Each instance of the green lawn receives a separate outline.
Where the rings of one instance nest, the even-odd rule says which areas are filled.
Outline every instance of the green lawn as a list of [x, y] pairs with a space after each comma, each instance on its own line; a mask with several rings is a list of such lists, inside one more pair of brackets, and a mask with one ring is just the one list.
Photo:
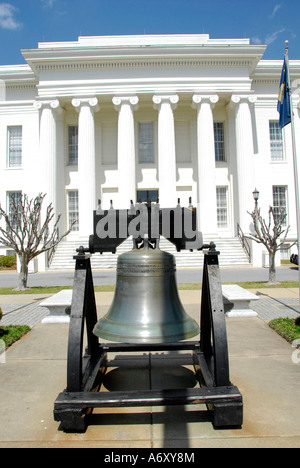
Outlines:
[[[268, 324], [280, 335], [288, 341], [292, 343], [295, 339], [300, 339], [300, 320], [296, 321], [291, 319], [275, 319]], [[30, 327], [26, 326], [0, 326], [0, 338], [5, 342], [5, 346], [8, 347], [20, 338], [30, 330]], [[54, 294], [64, 289], [72, 289], [72, 286], [61, 286], [57, 287], [32, 287], [25, 291], [16, 291], [12, 288], [0, 288], [0, 295], [31, 294]], [[279, 288], [298, 288], [298, 281], [282, 281], [281, 283], [275, 286], [268, 285], [267, 282], [247, 282], [225, 283], [223, 284], [237, 284], [246, 289]], [[178, 290], [201, 290], [203, 284], [199, 283], [178, 283]], [[95, 292], [111, 292], [115, 290], [115, 285], [105, 285], [101, 286], [94, 286]]]
[[[72, 289], [72, 286], [60, 286], [56, 287], [32, 287], [25, 291], [16, 291], [12, 288], [0, 288], [0, 295], [21, 294], [54, 294], [64, 289]], [[274, 286], [270, 286], [267, 282], [246, 282], [224, 283], [222, 284], [237, 284], [246, 289], [278, 288], [297, 288], [299, 283], [296, 281], [283, 281], [279, 284]], [[202, 283], [178, 283], [178, 290], [200, 290], [202, 287]], [[94, 287], [95, 292], [110, 292], [115, 290], [115, 285], [101, 285]]]
[[300, 339], [300, 317], [296, 319], [285, 318], [281, 318], [275, 319], [269, 322], [269, 326], [273, 329], [281, 336], [287, 341], [292, 344], [294, 340]]
[[0, 326], [0, 339], [4, 341], [5, 345], [5, 348], [7, 348], [20, 339], [22, 336], [30, 331], [30, 327], [25, 325], [10, 325], [6, 326]]

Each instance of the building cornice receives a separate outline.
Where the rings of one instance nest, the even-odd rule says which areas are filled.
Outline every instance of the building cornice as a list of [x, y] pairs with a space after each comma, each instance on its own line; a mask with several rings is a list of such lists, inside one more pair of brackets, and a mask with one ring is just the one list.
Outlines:
[[121, 52], [123, 56], [125, 50], [128, 55], [151, 55], [164, 54], [166, 50], [171, 54], [180, 52], [187, 53], [191, 51], [202, 54], [220, 53], [223, 55], [235, 54], [242, 51], [243, 54], [262, 55], [266, 49], [266, 45], [251, 45], [249, 39], [210, 39], [209, 35], [186, 34], [188, 35], [146, 35], [128, 36], [124, 35], [116, 36], [95, 36], [79, 37], [78, 41], [64, 42], [39, 43], [37, 49], [23, 49], [22, 54], [30, 52], [36, 55], [40, 52], [44, 55], [51, 54], [74, 54], [78, 56], [83, 53], [91, 54], [99, 56], [116, 55]]
[[[257, 65], [254, 72], [252, 76], [254, 80], [267, 80], [276, 79], [280, 78], [283, 64], [283, 60], [261, 60]], [[289, 60], [289, 66], [290, 74], [291, 76], [295, 75], [300, 76], [300, 60]]]
[[84, 69], [88, 70], [95, 69], [109, 68], [113, 69], [118, 68], [154, 68], [159, 67], [163, 68], [176, 67], [188, 68], [199, 67], [247, 67], [251, 66], [252, 61], [243, 59], [237, 59], [227, 60], [219, 58], [213, 59], [190, 59], [186, 60], [182, 59], [176, 59], [168, 60], [164, 59], [146, 60], [124, 60], [123, 56], [121, 60], [105, 60], [100, 62], [94, 61], [89, 61], [85, 62], [81, 61], [59, 62], [41, 62], [35, 65], [36, 71], [57, 70], [80, 70]]
[[32, 91], [37, 89], [38, 81], [37, 77], [28, 64], [24, 65], [18, 65], [0, 66], [0, 79], [3, 84], [4, 82], [5, 90], [8, 91], [26, 91], [30, 90]]
[[32, 100], [27, 100], [23, 101], [0, 101], [1, 116], [2, 115], [8, 115], [21, 114], [23, 113], [28, 115], [30, 113], [36, 113], [36, 109], [34, 107], [34, 101]]
[[38, 44], [39, 48], [48, 48], [59, 47], [64, 48], [68, 47], [75, 48], [86, 46], [93, 47], [98, 47], [104, 49], [114, 48], [153, 47], [179, 47], [177, 46], [186, 47], [204, 45], [217, 45], [219, 46], [223, 44], [238, 45], [249, 45], [249, 39], [245, 38], [241, 39], [211, 39], [208, 34], [172, 34], [166, 35], [163, 34], [159, 35], [126, 35], [104, 36], [79, 36], [77, 41], [63, 42], [43, 42]]
[[6, 84], [6, 90], [10, 91], [25, 90], [36, 90], [38, 82], [37, 81], [36, 84], [34, 84], [18, 83]]
[[279, 83], [278, 78], [273, 78], [275, 79], [269, 78], [254, 78], [252, 82], [254, 86], [255, 85], [279, 85]]
[[26, 61], [35, 72], [52, 69], [61, 69], [129, 67], [159, 67], [213, 66], [217, 67], [224, 66], [247, 66], [251, 73], [264, 54], [266, 46], [250, 44], [248, 39], [211, 40], [208, 35], [173, 35], [162, 36], [136, 36], [96, 37], [79, 38], [78, 42], [56, 43], [41, 43], [37, 49], [25, 49], [21, 51]]

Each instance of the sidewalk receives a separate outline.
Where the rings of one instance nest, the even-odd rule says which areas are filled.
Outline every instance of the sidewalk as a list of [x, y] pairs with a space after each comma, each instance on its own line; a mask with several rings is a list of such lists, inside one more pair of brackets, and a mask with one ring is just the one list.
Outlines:
[[[6, 351], [6, 363], [0, 363], [0, 448], [11, 447], [83, 447], [126, 448], [130, 454], [130, 448], [161, 448], [190, 449], [220, 447], [300, 447], [300, 365], [292, 362], [292, 353], [296, 350], [279, 336], [261, 318], [226, 319], [230, 360], [231, 382], [238, 387], [243, 396], [244, 404], [244, 423], [242, 429], [213, 430], [207, 410], [204, 406], [128, 408], [98, 410], [93, 413], [86, 434], [66, 434], [59, 430], [59, 424], [53, 420], [53, 405], [57, 395], [65, 388], [68, 324], [36, 324], [28, 335]], [[188, 387], [195, 385], [191, 363], [183, 357], [167, 355], [161, 364], [161, 356], [152, 354], [151, 364], [148, 356], [132, 360], [130, 366], [126, 369], [116, 367], [109, 369], [105, 382], [106, 390], [138, 388], [149, 385], [149, 374], [153, 385]], [[266, 299], [272, 301], [274, 314], [283, 309], [276, 309], [274, 304], [297, 299], [298, 290], [264, 290], [256, 291], [264, 295], [256, 304]], [[199, 291], [181, 291], [180, 295], [187, 312], [199, 321]], [[96, 293], [99, 315], [106, 311], [111, 301], [112, 293]], [[20, 306], [26, 296], [0, 296], [0, 306], [11, 305]], [[27, 304], [39, 304], [40, 297], [27, 296]], [[280, 293], [288, 297], [276, 297]]]
[[[299, 291], [298, 288], [268, 288], [264, 289], [257, 289], [249, 290], [261, 299], [252, 303], [251, 306], [262, 320], [269, 321], [274, 318], [283, 317], [296, 318], [300, 313]], [[45, 318], [48, 313], [44, 307], [40, 307], [40, 302], [52, 294], [42, 294], [38, 295], [30, 294], [18, 295], [0, 295], [0, 306], [3, 312], [3, 318], [0, 324], [5, 325], [16, 324], [34, 326], [38, 324]], [[180, 290], [179, 293], [182, 301], [195, 304], [200, 304], [201, 292], [196, 290]], [[113, 293], [109, 292], [95, 294], [97, 303], [99, 307], [105, 307], [110, 305], [113, 297]]]

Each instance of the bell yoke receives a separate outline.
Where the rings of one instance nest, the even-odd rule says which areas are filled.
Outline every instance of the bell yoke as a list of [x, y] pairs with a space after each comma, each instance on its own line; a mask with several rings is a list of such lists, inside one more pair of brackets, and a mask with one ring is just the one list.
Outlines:
[[[181, 208], [179, 199], [177, 207], [168, 209], [150, 203], [133, 205], [127, 210], [116, 210], [111, 206], [109, 210], [102, 210], [100, 202], [94, 213], [94, 233], [89, 237], [89, 248], [81, 247], [77, 250], [69, 331], [67, 366], [67, 387], [57, 398], [54, 404], [54, 419], [61, 422], [62, 430], [76, 432], [85, 431], [88, 423], [87, 415], [95, 408], [107, 407], [179, 405], [204, 403], [210, 411], [214, 427], [241, 427], [243, 418], [243, 401], [239, 389], [230, 383], [228, 351], [224, 308], [217, 251], [213, 242], [204, 245], [201, 233], [196, 229], [196, 210], [190, 202], [189, 208]], [[172, 389], [119, 391], [101, 392], [102, 377], [106, 373], [108, 352], [121, 353], [172, 351], [190, 351], [199, 388], [178, 388]], [[202, 292], [199, 324], [186, 313], [179, 297], [176, 280], [176, 266], [174, 256], [159, 249], [159, 240], [162, 235], [175, 245], [177, 251], [186, 250], [202, 250], [204, 255]], [[106, 315], [98, 320], [90, 259], [92, 254], [107, 252], [115, 253], [118, 246], [130, 236], [133, 240], [133, 250], [118, 256], [116, 286], [113, 301]], [[87, 347], [83, 348], [85, 330]], [[188, 340], [194, 337], [199, 337], [192, 341]], [[103, 344], [98, 338], [106, 340]]]

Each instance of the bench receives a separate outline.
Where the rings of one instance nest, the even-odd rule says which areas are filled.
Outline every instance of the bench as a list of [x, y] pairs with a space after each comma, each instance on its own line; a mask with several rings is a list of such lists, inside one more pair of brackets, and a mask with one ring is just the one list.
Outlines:
[[260, 299], [256, 295], [252, 293], [237, 285], [222, 285], [222, 292], [224, 303], [225, 311], [227, 308], [226, 317], [256, 317], [258, 314], [250, 308], [250, 302]]
[[69, 323], [70, 319], [70, 314], [66, 313], [66, 309], [71, 307], [72, 297], [73, 290], [69, 289], [70, 290], [63, 290], [49, 297], [40, 303], [40, 306], [49, 309], [49, 314], [42, 321], [43, 324], [48, 323]]

